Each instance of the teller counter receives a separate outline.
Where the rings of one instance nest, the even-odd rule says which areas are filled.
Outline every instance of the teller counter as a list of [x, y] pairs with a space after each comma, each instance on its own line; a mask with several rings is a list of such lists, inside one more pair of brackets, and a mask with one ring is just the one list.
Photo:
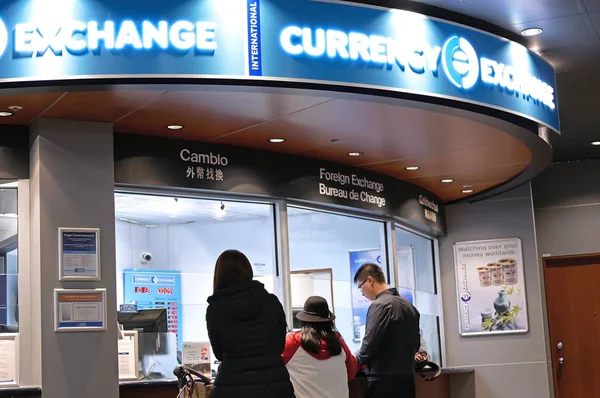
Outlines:
[[[444, 368], [441, 375], [434, 381], [430, 382], [425, 381], [421, 376], [416, 376], [416, 394], [415, 398], [452, 398], [451, 389], [451, 383], [460, 378], [460, 383], [474, 383], [472, 375], [474, 369], [466, 368]], [[120, 385], [120, 398], [173, 398], [177, 397], [178, 391], [176, 381], [172, 380], [166, 381], [144, 381], [122, 382]], [[366, 394], [367, 383], [365, 375], [358, 375], [350, 384], [350, 398], [363, 398]]]

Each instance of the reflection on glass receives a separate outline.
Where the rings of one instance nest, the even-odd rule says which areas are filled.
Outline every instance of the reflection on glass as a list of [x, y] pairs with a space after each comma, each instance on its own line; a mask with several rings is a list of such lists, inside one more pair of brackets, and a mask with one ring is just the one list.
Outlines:
[[367, 261], [377, 262], [387, 275], [387, 265], [385, 231], [385, 223], [347, 216], [292, 207], [288, 207], [288, 226], [290, 253], [292, 305], [294, 312], [299, 312], [307, 298], [313, 295], [319, 295], [327, 298], [332, 309], [336, 316], [336, 326], [352, 351], [358, 350], [364, 331], [364, 325], [369, 302], [362, 295], [353, 282], [354, 270]]
[[[208, 342], [205, 318], [207, 299], [213, 292], [213, 276], [215, 261], [222, 252], [228, 249], [241, 250], [252, 262], [255, 279], [261, 281], [269, 292], [277, 292], [275, 237], [273, 206], [268, 204], [184, 198], [165, 196], [117, 193], [115, 197], [116, 219], [117, 292], [118, 304], [137, 304], [139, 308], [167, 308], [167, 332], [174, 337], [176, 348], [169, 352], [173, 360], [181, 359], [183, 342]], [[217, 365], [213, 363], [213, 370], [217, 370]]]
[[17, 226], [18, 221], [17, 210], [17, 189], [0, 189], [0, 333], [17, 333], [19, 329], [18, 286], [18, 258], [17, 247], [18, 243]]

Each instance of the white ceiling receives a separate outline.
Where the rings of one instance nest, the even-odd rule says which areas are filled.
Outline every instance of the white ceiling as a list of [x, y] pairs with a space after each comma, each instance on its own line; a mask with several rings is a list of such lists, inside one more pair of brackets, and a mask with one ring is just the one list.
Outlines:
[[[267, 204], [187, 198], [178, 197], [176, 202], [174, 196], [162, 196], [139, 194], [115, 193], [115, 203], [116, 219], [123, 221], [127, 221], [150, 227], [155, 226], [175, 225], [198, 222], [234, 221], [268, 217], [272, 215], [272, 206]], [[225, 205], [224, 211], [220, 211], [221, 204]]]

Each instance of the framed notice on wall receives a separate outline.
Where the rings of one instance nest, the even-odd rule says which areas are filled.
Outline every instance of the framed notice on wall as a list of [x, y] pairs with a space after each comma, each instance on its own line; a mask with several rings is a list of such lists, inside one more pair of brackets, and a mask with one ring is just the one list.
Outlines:
[[59, 228], [59, 278], [61, 281], [68, 280], [79, 280], [98, 281], [101, 279], [100, 270], [100, 230], [97, 228]]
[[19, 386], [18, 375], [19, 360], [18, 349], [18, 334], [10, 334], [0, 334], [0, 387]]
[[81, 332], [106, 331], [106, 289], [55, 289], [55, 331], [60, 332]]
[[462, 336], [488, 335], [495, 334], [522, 333], [528, 332], [528, 321], [524, 274], [524, 267], [521, 240], [517, 238], [505, 239], [459, 242], [454, 245], [455, 267], [459, 321], [459, 331]]

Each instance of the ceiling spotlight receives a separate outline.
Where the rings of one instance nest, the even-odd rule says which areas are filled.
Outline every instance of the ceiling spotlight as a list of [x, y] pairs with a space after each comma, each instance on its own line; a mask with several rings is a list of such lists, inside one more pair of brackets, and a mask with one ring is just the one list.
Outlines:
[[468, 194], [472, 193], [475, 191], [472, 189], [465, 189], [461, 191], [463, 192], [461, 193]]
[[452, 179], [442, 179], [441, 182], [444, 183], [451, 183], [455, 181]]
[[349, 156], [356, 157], [362, 156], [365, 154], [362, 152], [349, 152], [348, 154]]
[[174, 125], [167, 125], [166, 128], [172, 130], [180, 130], [184, 128], [185, 127], [181, 125], [177, 125], [173, 124]]
[[528, 37], [540, 35], [542, 32], [543, 34], [543, 29], [539, 28], [526, 28], [528, 29], [524, 29], [521, 33], [521, 35]]
[[13, 115], [13, 113], [8, 111], [0, 111], [0, 117], [8, 117]]
[[285, 139], [281, 138], [273, 138], [269, 139], [269, 142], [274, 143], [281, 143], [285, 142]]
[[420, 169], [420, 167], [418, 166], [408, 166], [404, 168], [408, 171], [416, 171]]
[[463, 188], [468, 189], [472, 188], [472, 185], [463, 185]]
[[9, 106], [8, 109], [14, 112], [17, 112], [23, 109], [23, 107], [22, 106], [12, 105], [14, 106]]
[[596, 146], [600, 146], [600, 141], [595, 141], [591, 142], [591, 145]]

